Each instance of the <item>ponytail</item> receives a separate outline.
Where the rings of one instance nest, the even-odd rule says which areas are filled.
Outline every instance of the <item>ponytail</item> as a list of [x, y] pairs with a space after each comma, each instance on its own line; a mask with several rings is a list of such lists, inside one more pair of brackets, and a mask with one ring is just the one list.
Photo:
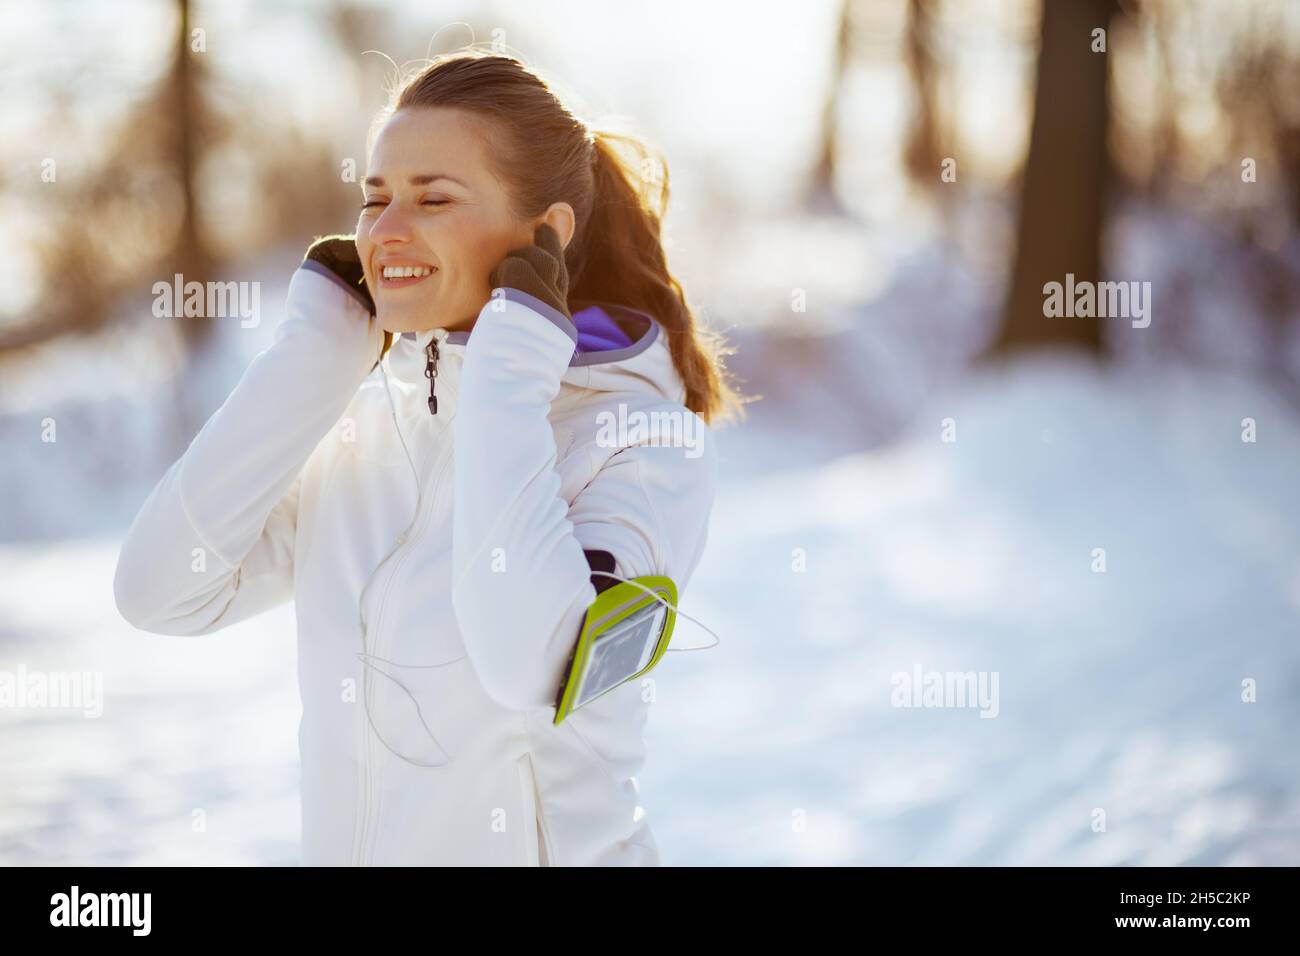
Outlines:
[[735, 352], [719, 335], [697, 324], [679, 281], [669, 272], [660, 233], [670, 194], [668, 168], [664, 157], [635, 136], [604, 130], [594, 130], [594, 199], [585, 229], [571, 262], [570, 299], [623, 303], [653, 315], [667, 333], [672, 359], [686, 390], [686, 406], [710, 423], [744, 418], [744, 400], [732, 384], [722, 358]]

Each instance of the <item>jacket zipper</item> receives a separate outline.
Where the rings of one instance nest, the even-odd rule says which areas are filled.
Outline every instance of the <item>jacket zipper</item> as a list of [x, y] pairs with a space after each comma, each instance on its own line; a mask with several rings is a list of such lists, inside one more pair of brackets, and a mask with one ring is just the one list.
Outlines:
[[[425, 520], [432, 510], [442, 483], [450, 453], [445, 451], [434, 468], [429, 499], [423, 502], [420, 512], [401, 543], [403, 550], [392, 567], [377, 609], [374, 626], [367, 630], [375, 636], [374, 653], [377, 657], [382, 649], [378, 642], [382, 633], [383, 612], [394, 581], [408, 550], [423, 529]], [[370, 755], [371, 751], [370, 731], [368, 727], [363, 739], [363, 787], [365, 795], [361, 810], [360, 838], [357, 844], [355, 858], [357, 865], [363, 865], [367, 855], [371, 822], [370, 808], [373, 786]], [[434, 382], [439, 354], [436, 336], [426, 347], [427, 362], [425, 375], [430, 381], [430, 396], [428, 402], [431, 414], [436, 414], [437, 404], [434, 392]], [[417, 484], [417, 493], [420, 492], [420, 475], [403, 441], [403, 447]], [[363, 691], [369, 695], [373, 679], [367, 671], [367, 683]], [[394, 424], [400, 433], [400, 426], [394, 415]]]
[[[405, 541], [390, 571], [376, 615], [375, 624], [371, 631], [374, 635], [374, 655], [381, 658], [386, 652], [386, 645], [381, 644], [385, 632], [380, 626], [383, 622], [383, 614], [390, 594], [404, 561], [416, 544], [436, 506], [437, 492], [441, 487], [450, 455], [446, 452], [436, 467], [434, 478], [430, 484], [432, 492]], [[370, 830], [377, 821], [377, 815], [370, 812], [374, 782], [369, 759], [369, 733], [367, 733], [367, 759], [365, 765], [365, 786], [366, 794], [359, 852], [360, 859], [364, 860], [369, 856]], [[377, 751], [382, 759], [388, 750], [382, 749]]]
[[431, 415], [437, 415], [437, 400], [435, 392], [435, 388], [437, 371], [436, 371], [439, 354], [436, 334], [426, 347], [427, 358], [425, 372], [425, 377], [429, 379], [429, 390], [428, 406]]

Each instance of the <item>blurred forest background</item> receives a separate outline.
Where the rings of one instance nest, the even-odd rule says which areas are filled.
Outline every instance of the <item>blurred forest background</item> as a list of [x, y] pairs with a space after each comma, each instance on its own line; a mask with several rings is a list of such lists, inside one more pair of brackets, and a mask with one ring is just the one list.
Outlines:
[[[0, 658], [95, 660], [118, 674], [135, 720], [105, 734], [93, 750], [132, 759], [175, 782], [177, 794], [242, 807], [242, 829], [204, 859], [292, 859], [279, 831], [248, 807], [276, 805], [292, 826], [292, 641], [282, 618], [230, 641], [257, 650], [260, 691], [218, 646], [141, 683], [173, 643], [130, 634], [106, 602], [116, 542], [153, 484], [270, 340], [290, 275], [314, 235], [354, 229], [366, 134], [394, 67], [469, 43], [499, 43], [539, 67], [582, 116], [629, 118], [669, 158], [673, 197], [666, 225], [670, 261], [699, 314], [739, 347], [728, 364], [760, 400], [721, 438], [726, 486], [695, 587], [698, 614], [733, 638], [675, 684], [688, 699], [709, 698], [717, 736], [682, 749], [701, 716], [664, 713], [655, 731], [668, 750], [645, 788], [675, 862], [1275, 862], [1300, 860], [1300, 770], [1287, 740], [1299, 690], [1300, 516], [1287, 483], [1300, 463], [1300, 5], [1287, 0], [824, 0], [818, 3], [0, 2], [0, 219], [10, 252], [0, 261]], [[10, 734], [0, 779], [0, 859], [196, 859], [194, 848], [161, 851], [168, 805], [142, 803], [105, 755], [87, 771], [86, 725], [30, 717], [52, 736]], [[879, 681], [928, 650], [931, 662], [1023, 668], [1022, 725], [1012, 716], [955, 729], [878, 708]], [[243, 699], [249, 730], [284, 716], [261, 791], [240, 791], [246, 753], [231, 752], [225, 777], [199, 765], [179, 743], [203, 726], [205, 694]], [[244, 329], [237, 319], [158, 319], [151, 314], [153, 283], [186, 279], [262, 282], [260, 325]], [[1151, 282], [1153, 321], [1136, 329], [1126, 318], [1045, 318], [1042, 286], [1074, 279]], [[1277, 681], [1270, 715], [1241, 726], [1236, 649]], [[1133, 830], [1100, 848], [1074, 831], [1089, 807], [1134, 801]], [[766, 547], [776, 608], [754, 608], [725, 560]], [[183, 695], [200, 728], [126, 744], [151, 708], [175, 707]], [[790, 836], [787, 819], [800, 779], [817, 781], [822, 838]], [[840, 689], [782, 725], [774, 677]], [[1086, 557], [1100, 541], [1128, 542], [1127, 567], [1099, 594]], [[789, 553], [805, 548], [835, 570], [790, 584]], [[1027, 753], [1053, 764], [1031, 780], [1008, 779]], [[1068, 719], [1057, 710], [1063, 685], [1091, 694]], [[92, 775], [98, 816], [84, 814], [81, 773]], [[1192, 690], [1223, 695], [1222, 710], [1198, 710]], [[862, 661], [859, 681], [835, 684], [847, 657]], [[940, 446], [941, 422], [955, 420], [963, 437]], [[1259, 448], [1241, 437], [1245, 418], [1259, 423]], [[1182, 738], [1201, 722], [1229, 736]], [[57, 421], [58, 442], [41, 442], [42, 421]], [[745, 735], [757, 749], [736, 748], [725, 732]], [[136, 838], [110, 825], [130, 815]]]
[[[124, 495], [135, 498], [124, 469], [174, 456], [215, 406], [192, 385], [212, 360], [214, 318], [154, 321], [147, 309], [156, 280], [262, 280], [270, 293], [313, 234], [353, 229], [358, 188], [345, 163], [364, 170], [364, 134], [394, 67], [381, 53], [403, 63], [472, 41], [503, 44], [539, 65], [587, 116], [627, 116], [670, 156], [674, 193], [667, 226], [673, 263], [704, 317], [746, 343], [732, 365], [769, 404], [753, 408], [760, 424], [787, 425], [822, 411], [812, 454], [873, 445], [895, 434], [919, 395], [979, 357], [1039, 346], [1070, 345], [1102, 356], [1136, 352], [1241, 369], [1300, 401], [1296, 221], [1300, 213], [1300, 13], [1289, 2], [1038, 0], [830, 0], [797, 15], [780, 4], [705, 12], [671, 4], [605, 16], [588, 3], [566, 3], [563, 31], [502, 5], [468, 13], [446, 4], [272, 2], [219, 4], [157, 0], [101, 8], [73, 3], [7, 6], [0, 210], [14, 243], [0, 270], [0, 416], [20, 430], [31, 407], [72, 401], [66, 390], [84, 386], [99, 411], [112, 394], [136, 393], [141, 373], [173, 381], [171, 444], [143, 449], [125, 417], [76, 406], [61, 410], [101, 438]], [[1069, 272], [1078, 279], [1151, 280], [1159, 318], [1146, 330], [1100, 320], [1043, 321], [1042, 285]], [[81, 533], [90, 514], [21, 507], [5, 538]], [[87, 353], [114, 370], [50, 375], [69, 352]], [[20, 470], [0, 489], [11, 502], [35, 493]], [[260, 331], [244, 329], [234, 346], [261, 347]], [[81, 495], [103, 494], [100, 462]], [[809, 368], [833, 395], [807, 395]], [[105, 530], [123, 513], [104, 507]], [[261, 304], [274, 317], [275, 294]]]

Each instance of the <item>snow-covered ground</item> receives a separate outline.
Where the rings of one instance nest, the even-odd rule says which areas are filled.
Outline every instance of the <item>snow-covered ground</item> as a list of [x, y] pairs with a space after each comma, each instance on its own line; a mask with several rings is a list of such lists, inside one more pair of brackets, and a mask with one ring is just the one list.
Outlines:
[[208, 638], [170, 638], [137, 632], [117, 615], [111, 591], [117, 541], [3, 547], [0, 570], [5, 582], [0, 617], [0, 671], [101, 672], [103, 716], [86, 718], [79, 711], [31, 708], [0, 709], [0, 864], [292, 864], [298, 860], [297, 697], [294, 667], [294, 619], [291, 605]]
[[[1100, 373], [1071, 361], [1044, 359], [1018, 365], [1006, 376], [968, 380], [927, 403], [900, 442], [816, 467], [733, 484], [720, 498], [709, 549], [685, 604], [725, 639], [720, 648], [671, 658], [661, 674], [643, 793], [672, 863], [1071, 864], [1300, 864], [1300, 645], [1300, 509], [1295, 492], [1300, 436], [1295, 416], [1250, 383], [1185, 370]], [[893, 675], [917, 670], [998, 674], [998, 716], [984, 719], [976, 709], [892, 707]], [[1241, 419], [1257, 420], [1258, 442], [1241, 442]], [[956, 442], [941, 441], [945, 418], [956, 421]], [[1257, 685], [1257, 703], [1241, 700], [1246, 679]], [[1105, 548], [1105, 573], [1094, 572], [1095, 548]], [[685, 623], [681, 640], [708, 642]]]
[[[1300, 509], [1294, 488], [1300, 450], [1298, 417], [1251, 382], [1187, 370], [1138, 367], [1103, 373], [1072, 361], [1044, 358], [964, 379], [919, 405], [902, 437], [875, 449], [769, 473], [736, 467], [741, 433], [720, 432], [724, 473], [707, 552], [682, 606], [722, 635], [721, 647], [669, 656], [659, 669], [641, 792], [668, 864], [1259, 864], [1300, 863], [1300, 646]], [[0, 709], [0, 863], [294, 863], [297, 858], [296, 688], [291, 607], [205, 638], [175, 639], [137, 633], [116, 616], [110, 592], [117, 538], [0, 545], [0, 670], [102, 671], [106, 703], [99, 719], [50, 710]], [[997, 673], [997, 717], [969, 708], [892, 707], [893, 675], [914, 670]], [[710, 637], [682, 620], [677, 644], [708, 644]], [[1257, 421], [1258, 442], [1241, 441], [1242, 418]], [[769, 431], [766, 458], [780, 457], [780, 430]], [[942, 420], [955, 420], [956, 441], [942, 441]], [[1256, 683], [1257, 702], [1242, 701], [1245, 680]], [[1094, 571], [1096, 548], [1105, 548], [1105, 573]]]

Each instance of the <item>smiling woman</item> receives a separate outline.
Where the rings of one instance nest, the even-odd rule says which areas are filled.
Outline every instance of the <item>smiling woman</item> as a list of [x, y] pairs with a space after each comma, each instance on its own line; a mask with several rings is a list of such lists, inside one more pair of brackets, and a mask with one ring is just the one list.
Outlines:
[[[317, 241], [290, 285], [286, 318], [230, 396], [156, 487], [127, 535], [114, 583], [119, 609], [137, 627], [166, 634], [209, 634], [293, 597], [299, 630], [304, 861], [310, 864], [658, 864], [656, 840], [636, 794], [647, 708], [636, 673], [611, 673], [600, 693], [560, 715], [557, 703], [590, 608], [636, 581], [667, 579], [664, 592], [681, 594], [705, 550], [718, 461], [707, 422], [740, 410], [740, 398], [727, 382], [719, 340], [696, 325], [659, 242], [667, 175], [633, 176], [616, 149], [649, 162], [638, 141], [593, 132], [565, 108], [541, 79], [513, 58], [469, 52], [438, 59], [403, 86], [375, 132], [356, 235]], [[630, 421], [683, 421], [667, 435], [607, 427], [615, 413]]]
[[[468, 330], [491, 293], [488, 284], [491, 271], [511, 249], [531, 242], [531, 222], [516, 215], [507, 192], [492, 172], [485, 129], [474, 115], [458, 108], [401, 108], [384, 124], [371, 151], [363, 205], [357, 228], [356, 242], [368, 286], [374, 295], [382, 328], [389, 332], [423, 331], [432, 327]], [[568, 204], [558, 204], [543, 217], [568, 241], [573, 232], [573, 213]]]
[[389, 332], [419, 331], [434, 327], [468, 331], [488, 296], [489, 273], [510, 249], [529, 244], [537, 226], [548, 223], [562, 239], [573, 300], [615, 301], [653, 314], [668, 334], [670, 351], [687, 391], [687, 406], [707, 420], [740, 418], [744, 405], [721, 364], [727, 351], [720, 337], [696, 324], [679, 283], [668, 270], [661, 239], [661, 223], [669, 198], [669, 174], [663, 158], [636, 137], [602, 130], [575, 117], [537, 74], [513, 58], [470, 50], [440, 58], [400, 86], [375, 122], [356, 242], [369, 288], [383, 290], [382, 264], [436, 269], [434, 281], [414, 284], [410, 295], [378, 303], [381, 325]]

